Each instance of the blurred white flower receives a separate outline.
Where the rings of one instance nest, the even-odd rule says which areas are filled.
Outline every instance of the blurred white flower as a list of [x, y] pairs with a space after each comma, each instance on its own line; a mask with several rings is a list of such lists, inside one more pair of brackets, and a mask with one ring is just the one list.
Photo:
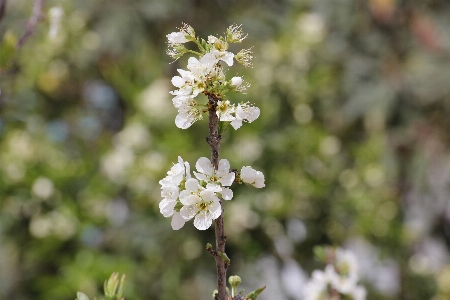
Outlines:
[[48, 35], [50, 39], [54, 40], [57, 36], [60, 28], [60, 24], [64, 13], [63, 9], [60, 7], [55, 7], [57, 6], [49, 8], [49, 14], [48, 12], [50, 26]]

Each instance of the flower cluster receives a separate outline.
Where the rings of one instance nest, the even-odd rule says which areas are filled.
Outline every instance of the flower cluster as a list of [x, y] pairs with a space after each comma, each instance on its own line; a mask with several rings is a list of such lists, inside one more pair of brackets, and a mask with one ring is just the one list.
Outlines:
[[159, 205], [160, 211], [164, 217], [172, 217], [171, 225], [175, 231], [183, 227], [186, 221], [194, 219], [194, 226], [200, 230], [206, 230], [212, 225], [212, 221], [219, 217], [222, 212], [220, 199], [229, 200], [233, 199], [233, 193], [230, 187], [236, 178], [236, 173], [240, 176], [239, 182], [247, 183], [259, 188], [264, 187], [264, 175], [260, 172], [255, 170], [250, 167], [243, 167], [240, 173], [231, 172], [228, 160], [222, 158], [219, 162], [217, 171], [215, 170], [209, 159], [205, 157], [198, 158], [195, 166], [197, 171], [193, 171], [194, 177], [191, 176], [190, 165], [179, 156], [177, 164], [174, 164], [168, 172], [166, 177], [159, 181], [161, 188], [161, 196], [163, 199]]
[[[207, 111], [207, 104], [200, 105], [195, 98], [200, 94], [213, 95], [222, 99], [226, 91], [243, 92], [250, 86], [243, 82], [242, 77], [236, 76], [227, 81], [223, 65], [233, 66], [234, 60], [249, 68], [253, 57], [250, 49], [244, 49], [235, 54], [228, 51], [229, 43], [241, 43], [246, 37], [239, 26], [233, 25], [228, 28], [224, 37], [209, 36], [207, 40], [199, 39], [191, 26], [184, 24], [178, 32], [173, 32], [167, 35], [169, 47], [167, 54], [176, 60], [188, 52], [198, 56], [188, 58], [187, 70], [178, 69], [179, 75], [172, 77], [172, 83], [177, 89], [170, 92], [174, 97], [173, 103], [178, 112], [175, 121], [176, 126], [183, 129], [189, 128], [195, 122], [203, 118], [202, 114]], [[260, 113], [259, 108], [255, 107], [248, 103], [233, 104], [227, 101], [219, 101], [216, 112], [221, 122], [230, 122], [235, 129], [241, 127], [243, 121], [251, 122], [258, 118]], [[193, 42], [198, 46], [199, 51], [190, 50], [183, 45], [188, 42]]]
[[355, 256], [349, 251], [339, 248], [327, 251], [332, 254], [327, 257], [328, 262], [324, 271], [318, 270], [313, 270], [312, 277], [305, 287], [305, 300], [336, 299], [366, 300], [366, 291], [364, 287], [357, 285], [358, 279], [358, 265]]

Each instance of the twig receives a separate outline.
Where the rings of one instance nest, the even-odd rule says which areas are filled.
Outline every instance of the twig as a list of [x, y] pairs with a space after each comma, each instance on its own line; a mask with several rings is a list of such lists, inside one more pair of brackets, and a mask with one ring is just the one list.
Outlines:
[[[224, 234], [224, 221], [223, 217], [224, 211], [222, 198], [220, 201], [222, 212], [220, 216], [215, 220], [216, 254], [214, 257], [216, 262], [217, 276], [217, 288], [218, 292], [216, 295], [216, 300], [227, 300], [228, 298], [226, 290], [226, 272], [227, 268], [226, 264], [218, 254], [217, 256], [217, 252], [225, 253], [226, 236]], [[211, 162], [215, 170], [218, 170], [219, 155], [221, 135], [219, 133], [219, 129], [218, 124], [219, 120], [216, 112], [217, 102], [221, 99], [211, 94], [208, 95], [209, 121], [209, 135], [206, 139], [211, 148]]]
[[6, 4], [7, 0], [0, 0], [0, 23], [3, 18], [6, 8]]
[[42, 17], [42, 9], [44, 4], [44, 0], [35, 0], [32, 13], [27, 23], [26, 30], [20, 38], [16, 44], [16, 49], [20, 48], [25, 42], [33, 33], [37, 25], [37, 24]]

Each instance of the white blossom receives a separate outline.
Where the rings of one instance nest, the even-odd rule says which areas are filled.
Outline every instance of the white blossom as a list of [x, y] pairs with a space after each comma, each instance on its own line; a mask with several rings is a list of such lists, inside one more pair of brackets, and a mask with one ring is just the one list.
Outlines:
[[219, 100], [217, 103], [216, 113], [219, 118], [220, 121], [232, 121], [236, 118], [231, 114], [235, 114], [235, 106], [231, 104], [229, 100], [221, 101]]
[[235, 173], [230, 171], [230, 165], [227, 159], [220, 159], [217, 170], [215, 170], [210, 160], [206, 157], [202, 157], [197, 160], [196, 164], [196, 168], [198, 172], [194, 172], [195, 177], [199, 180], [205, 181], [211, 189], [220, 194], [224, 200], [231, 200], [233, 196], [232, 190], [226, 187], [233, 185], [232, 184], [235, 178]]
[[254, 170], [254, 169], [248, 166], [244, 166], [241, 170], [241, 174], [240, 175], [243, 182], [246, 183], [250, 184], [256, 187], [257, 188], [261, 188], [265, 187], [265, 183], [264, 182], [265, 180], [264, 175], [262, 172]]
[[257, 119], [259, 117], [260, 113], [260, 109], [257, 107], [251, 106], [247, 104], [238, 104], [238, 106], [235, 113], [236, 114], [235, 118], [231, 123], [234, 129], [238, 129], [242, 126], [242, 122], [245, 120], [250, 123]]
[[189, 128], [193, 123], [203, 118], [201, 111], [197, 108], [197, 103], [194, 99], [190, 98], [187, 98], [186, 101], [183, 101], [179, 103], [178, 112], [178, 114], [175, 119], [175, 123], [178, 128], [185, 129]]
[[[169, 171], [167, 172], [167, 176], [161, 180], [159, 182], [161, 186], [161, 196], [163, 199], [159, 204], [160, 211], [163, 216], [167, 218], [173, 216], [173, 219], [177, 214], [175, 207], [178, 203], [179, 191], [180, 191], [179, 186], [183, 181], [191, 177], [190, 172], [190, 166], [188, 162], [184, 162], [182, 158], [178, 156], [178, 163], [173, 165]], [[180, 222], [177, 222], [172, 219], [172, 224], [180, 224]]]
[[180, 202], [184, 205], [180, 212], [181, 216], [186, 220], [194, 219], [194, 226], [200, 230], [207, 230], [212, 224], [212, 220], [217, 219], [221, 214], [221, 209], [220, 200], [216, 195], [213, 188], [208, 186], [205, 188], [200, 185], [197, 179], [191, 178], [186, 181], [185, 185], [186, 189], [180, 193]]

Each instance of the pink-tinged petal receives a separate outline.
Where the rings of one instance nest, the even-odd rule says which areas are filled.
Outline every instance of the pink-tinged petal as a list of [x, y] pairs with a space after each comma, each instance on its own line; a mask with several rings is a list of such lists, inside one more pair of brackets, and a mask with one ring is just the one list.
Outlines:
[[196, 168], [199, 172], [210, 176], [213, 174], [214, 170], [210, 160], [209, 159], [205, 157], [202, 157], [198, 159], [196, 163]]
[[174, 86], [180, 88], [185, 84], [185, 80], [183, 79], [179, 76], [175, 76], [173, 77], [172, 77], [171, 81]]
[[230, 172], [225, 176], [220, 179], [220, 184], [221, 182], [222, 186], [231, 186], [235, 179], [235, 174], [234, 172]]
[[190, 220], [191, 219], [196, 215], [197, 211], [195, 207], [193, 206], [184, 206], [180, 211], [181, 216], [186, 220]]
[[159, 204], [160, 211], [163, 216], [167, 218], [168, 217], [172, 216], [174, 213], [174, 208], [176, 204], [176, 201], [169, 200], [167, 199], [163, 199]]
[[259, 171], [257, 171], [256, 174], [255, 181], [253, 185], [257, 188], [261, 188], [265, 187], [265, 178], [263, 173]]
[[218, 169], [216, 173], [219, 177], [223, 177], [224, 176], [230, 172], [230, 164], [228, 160], [226, 159], [222, 159], [219, 161], [218, 168]]
[[171, 225], [173, 230], [177, 230], [181, 229], [184, 225], [186, 221], [181, 215], [179, 212], [175, 212], [172, 218]]
[[217, 219], [221, 214], [222, 213], [222, 209], [219, 201], [214, 201], [209, 207], [209, 212], [210, 210], [213, 219]]
[[194, 225], [197, 229], [201, 230], [205, 230], [209, 228], [212, 224], [212, 215], [210, 212], [206, 211], [202, 211], [198, 214], [197, 214], [194, 220]]
[[241, 179], [246, 183], [253, 184], [256, 178], [256, 171], [250, 167], [244, 166], [241, 170]]
[[223, 188], [222, 191], [222, 198], [225, 200], [231, 200], [233, 197], [233, 191], [229, 188]]

